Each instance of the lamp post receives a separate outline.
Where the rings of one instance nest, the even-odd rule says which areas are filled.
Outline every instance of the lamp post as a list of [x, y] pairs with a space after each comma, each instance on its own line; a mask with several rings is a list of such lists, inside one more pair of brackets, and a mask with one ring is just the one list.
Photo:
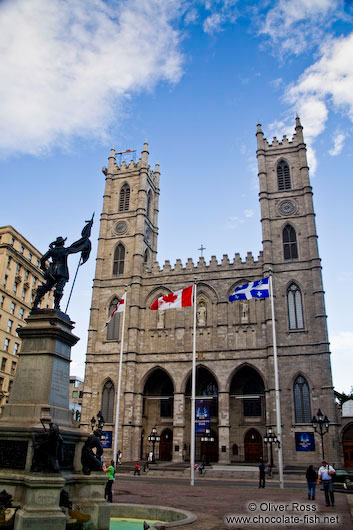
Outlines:
[[151, 432], [149, 436], [148, 437], [148, 441], [152, 442], [152, 462], [155, 463], [155, 444], [160, 441], [160, 437], [157, 433], [157, 431], [156, 427], [153, 427]]
[[[101, 411], [100, 411], [96, 414], [97, 420], [93, 415], [90, 421], [92, 432], [94, 431], [96, 425], [97, 423], [97, 430], [102, 431], [103, 427], [104, 427], [105, 421], [103, 416], [101, 413]], [[104, 437], [102, 436], [99, 438], [103, 439]]]
[[316, 416], [314, 415], [312, 419], [312, 425], [314, 429], [315, 432], [319, 434], [321, 439], [322, 455], [323, 460], [325, 459], [324, 448], [324, 443], [323, 439], [324, 435], [328, 432], [330, 424], [330, 421], [328, 417], [320, 410], [322, 409], [318, 409]]
[[205, 442], [206, 444], [206, 465], [209, 465], [209, 444], [210, 442], [214, 442], [214, 438], [211, 434], [211, 433], [210, 429], [205, 429], [205, 433], [204, 436], [201, 437], [201, 442]]
[[268, 427], [267, 431], [264, 437], [264, 442], [266, 445], [270, 445], [270, 461], [269, 476], [272, 477], [273, 459], [273, 452], [272, 445], [276, 443], [279, 448], [280, 446], [280, 442], [277, 437], [275, 433], [273, 431], [271, 427]]

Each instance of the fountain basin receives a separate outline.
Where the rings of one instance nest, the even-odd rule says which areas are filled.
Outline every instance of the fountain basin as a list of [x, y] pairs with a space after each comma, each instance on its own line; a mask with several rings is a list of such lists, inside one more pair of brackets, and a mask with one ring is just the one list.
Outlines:
[[169, 528], [174, 528], [188, 524], [189, 524], [197, 520], [197, 516], [191, 512], [184, 510], [164, 506], [146, 505], [127, 503], [112, 503], [110, 506], [110, 518], [116, 518], [137, 519], [155, 521], [166, 521], [164, 522], [156, 522], [153, 526], [153, 528], [161, 530]]

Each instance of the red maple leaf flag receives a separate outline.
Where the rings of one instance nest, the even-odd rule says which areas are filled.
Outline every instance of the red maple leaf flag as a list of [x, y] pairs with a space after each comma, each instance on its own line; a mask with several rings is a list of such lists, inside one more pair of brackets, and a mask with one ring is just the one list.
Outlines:
[[174, 308], [180, 308], [194, 305], [193, 304], [193, 285], [192, 285], [184, 289], [179, 290], [175, 292], [169, 293], [160, 297], [153, 302], [150, 308], [152, 310], [164, 310]]

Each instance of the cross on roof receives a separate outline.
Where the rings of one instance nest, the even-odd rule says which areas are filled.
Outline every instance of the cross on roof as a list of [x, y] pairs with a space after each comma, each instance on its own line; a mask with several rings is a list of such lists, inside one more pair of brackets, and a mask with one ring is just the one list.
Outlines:
[[198, 250], [202, 251], [201, 252], [201, 258], [203, 255], [203, 250], [207, 249], [206, 248], [205, 246], [204, 248], [202, 243], [201, 246]]

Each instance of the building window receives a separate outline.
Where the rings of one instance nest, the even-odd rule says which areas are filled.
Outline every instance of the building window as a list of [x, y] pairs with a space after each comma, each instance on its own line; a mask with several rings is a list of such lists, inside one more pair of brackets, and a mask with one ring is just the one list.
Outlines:
[[12, 389], [13, 385], [13, 380], [10, 380], [8, 386], [8, 392], [10, 393]]
[[4, 343], [4, 351], [8, 351], [10, 340], [7, 338], [5, 338]]
[[0, 390], [4, 389], [3, 388], [4, 378], [0, 377]]
[[114, 385], [110, 379], [104, 384], [102, 395], [101, 412], [104, 418], [106, 423], [113, 423], [114, 405], [114, 398], [115, 396]]
[[301, 292], [298, 286], [294, 283], [289, 286], [287, 290], [288, 320], [289, 318], [289, 329], [304, 329], [303, 316], [302, 299]]
[[21, 299], [24, 300], [25, 300], [26, 293], [26, 289], [23, 289], [21, 295]]
[[29, 275], [29, 271], [27, 269], [25, 272], [25, 280], [28, 280]]
[[40, 263], [40, 261], [37, 257], [36, 264], [36, 266], [39, 267]]
[[14, 343], [14, 347], [13, 354], [16, 355], [17, 355], [19, 350], [19, 343], [14, 342], [16, 343]]
[[79, 396], [79, 391], [77, 390], [73, 390], [72, 393], [72, 397], [74, 398], [78, 398]]
[[11, 246], [14, 246], [14, 243], [15, 241], [13, 237], [11, 239], [10, 245], [11, 243]]
[[119, 206], [119, 211], [128, 211], [129, 209], [130, 192], [130, 188], [128, 184], [124, 184], [121, 189], [120, 193]]
[[8, 321], [7, 330], [8, 333], [11, 333], [13, 324], [13, 320], [9, 319]]
[[15, 331], [17, 338], [19, 336], [17, 330], [23, 327], [20, 325], [18, 325], [17, 329]]
[[31, 263], [32, 258], [32, 254], [30, 251], [28, 254], [28, 259]]
[[288, 164], [284, 161], [282, 160], [278, 163], [277, 168], [277, 174], [278, 190], [281, 191], [292, 189], [291, 188], [290, 172]]
[[12, 361], [11, 366], [11, 374], [13, 375], [15, 374], [16, 366], [16, 362], [14, 361]]
[[[107, 340], [118, 340], [119, 338], [120, 322], [120, 312], [115, 311], [113, 318], [110, 321], [107, 327]], [[111, 303], [109, 309], [109, 316], [111, 315], [119, 301], [119, 299], [118, 298], [114, 298]]]
[[125, 247], [121, 244], [119, 244], [116, 248], [114, 254], [113, 271], [113, 276], [122, 275], [124, 271]]
[[152, 219], [151, 213], [152, 199], [152, 194], [151, 190], [149, 190], [147, 198], [147, 216], [151, 221]]
[[5, 274], [4, 276], [3, 283], [3, 287], [6, 288], [7, 281], [8, 277], [9, 276]]
[[3, 296], [2, 294], [0, 301], [0, 307], [2, 308], [4, 304], [5, 298], [4, 294]]
[[32, 287], [35, 287], [37, 282], [37, 278], [35, 276], [32, 280]]
[[23, 319], [24, 315], [24, 309], [21, 307], [19, 310], [19, 318], [22, 319]]
[[7, 360], [5, 357], [3, 357], [1, 363], [1, 370], [4, 371], [5, 371]]
[[303, 376], [298, 376], [294, 383], [294, 397], [295, 419], [296, 423], [307, 423], [311, 422], [311, 416], [310, 395], [309, 388], [308, 384], [306, 380]]
[[13, 294], [16, 294], [17, 292], [17, 287], [18, 285], [15, 281], [13, 288]]
[[16, 273], [17, 274], [19, 274], [21, 270], [21, 264], [17, 264]]
[[13, 314], [14, 314], [16, 305], [14, 302], [12, 302], [10, 308], [10, 313]]
[[25, 253], [24, 252], [24, 248], [25, 247], [21, 246], [20, 251], [21, 254]]
[[12, 259], [12, 257], [10, 256], [8, 256], [7, 262], [7, 266], [9, 269]]
[[287, 260], [297, 259], [298, 257], [297, 241], [295, 229], [289, 224], [284, 227], [283, 232], [283, 241], [284, 259]]

